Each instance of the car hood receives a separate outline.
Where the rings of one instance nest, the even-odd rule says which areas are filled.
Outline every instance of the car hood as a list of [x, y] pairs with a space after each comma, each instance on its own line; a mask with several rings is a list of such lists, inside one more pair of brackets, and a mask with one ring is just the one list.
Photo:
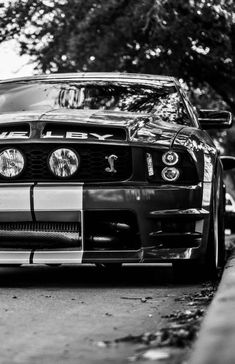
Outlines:
[[36, 122], [40, 122], [43, 128], [45, 124], [49, 125], [58, 122], [68, 126], [72, 124], [75, 125], [93, 127], [103, 127], [110, 128], [111, 132], [115, 128], [120, 128], [125, 129], [128, 142], [138, 143], [140, 142], [170, 146], [178, 134], [185, 127], [182, 125], [163, 121], [158, 117], [152, 114], [136, 113], [115, 111], [85, 110], [70, 110], [58, 109], [44, 112], [38, 111], [24, 111], [9, 113], [4, 113], [0, 114], [0, 124], [8, 124], [10, 129], [10, 123], [18, 124], [27, 122], [31, 122], [32, 128], [39, 129]]

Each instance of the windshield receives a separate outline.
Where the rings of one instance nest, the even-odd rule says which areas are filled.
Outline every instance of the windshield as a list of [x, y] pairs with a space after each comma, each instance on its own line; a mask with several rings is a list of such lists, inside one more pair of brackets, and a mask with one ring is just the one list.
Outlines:
[[146, 84], [110, 81], [69, 81], [65, 82], [59, 81], [55, 82], [43, 81], [30, 81], [28, 82], [3, 83], [0, 87], [0, 113], [23, 111], [40, 111], [45, 112], [57, 109], [94, 110], [102, 110], [119, 111], [139, 113], [151, 113], [161, 120], [174, 123], [190, 125], [191, 123], [180, 96], [173, 82], [169, 81], [157, 81], [152, 84]]

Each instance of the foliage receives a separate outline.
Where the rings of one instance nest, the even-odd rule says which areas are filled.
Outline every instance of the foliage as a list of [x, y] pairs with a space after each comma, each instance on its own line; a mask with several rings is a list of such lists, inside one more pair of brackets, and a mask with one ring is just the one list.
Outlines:
[[[234, 96], [235, 82], [235, 5], [233, 0], [54, 0], [15, 0], [3, 5], [1, 11], [1, 18], [0, 41], [15, 37], [19, 39], [22, 53], [27, 53], [35, 59], [40, 70], [53, 72], [62, 71], [126, 71], [159, 74], [171, 74], [182, 78], [195, 87], [214, 92], [235, 111], [235, 100]], [[197, 100], [203, 104], [203, 93]]]

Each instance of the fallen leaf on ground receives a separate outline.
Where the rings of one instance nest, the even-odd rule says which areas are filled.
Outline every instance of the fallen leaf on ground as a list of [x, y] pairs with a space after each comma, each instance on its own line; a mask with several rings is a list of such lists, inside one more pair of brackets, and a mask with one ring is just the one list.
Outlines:
[[150, 296], [142, 297], [138, 297], [124, 296], [119, 297], [122, 299], [133, 300], [140, 300], [142, 302], [147, 302], [145, 301], [149, 300], [153, 298]]
[[163, 351], [159, 349], [151, 349], [147, 351], [141, 356], [144, 358], [150, 360], [161, 360], [169, 358], [169, 354], [168, 353]]
[[107, 345], [107, 342], [103, 341], [100, 341], [96, 342], [96, 345], [101, 348], [103, 348], [107, 347], [108, 343]]

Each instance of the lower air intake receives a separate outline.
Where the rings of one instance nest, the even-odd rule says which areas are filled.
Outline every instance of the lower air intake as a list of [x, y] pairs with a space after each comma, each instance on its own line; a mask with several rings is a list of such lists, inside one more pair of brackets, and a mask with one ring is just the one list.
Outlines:
[[81, 228], [80, 223], [75, 223], [39, 222], [35, 223], [27, 222], [22, 222], [18, 223], [0, 223], [0, 248], [27, 248], [31, 249], [56, 248], [81, 247]]
[[136, 250], [140, 249], [140, 240], [137, 221], [135, 214], [130, 211], [119, 211], [108, 210], [106, 211], [85, 211], [84, 215], [85, 227], [85, 246], [84, 250], [91, 251], [105, 251]]

